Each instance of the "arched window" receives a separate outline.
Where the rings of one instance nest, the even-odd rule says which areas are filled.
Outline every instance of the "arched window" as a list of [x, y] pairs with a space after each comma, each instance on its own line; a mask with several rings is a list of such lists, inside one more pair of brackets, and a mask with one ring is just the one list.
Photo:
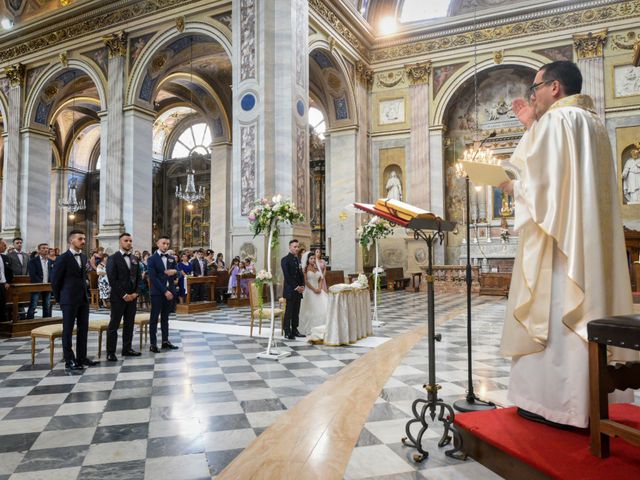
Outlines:
[[205, 155], [210, 155], [210, 146], [212, 139], [210, 129], [206, 123], [197, 123], [188, 127], [181, 133], [173, 147], [171, 158], [183, 158], [188, 157], [194, 154]]
[[447, 16], [451, 0], [432, 0], [428, 1], [422, 0], [404, 0], [400, 17], [400, 23], [406, 23], [429, 20], [445, 17]]
[[97, 159], [95, 169], [96, 171], [100, 170], [101, 166], [101, 155], [99, 155]]
[[309, 124], [313, 129], [320, 139], [324, 140], [326, 128], [326, 124], [324, 116], [322, 112], [317, 108], [312, 106], [309, 110], [308, 117]]

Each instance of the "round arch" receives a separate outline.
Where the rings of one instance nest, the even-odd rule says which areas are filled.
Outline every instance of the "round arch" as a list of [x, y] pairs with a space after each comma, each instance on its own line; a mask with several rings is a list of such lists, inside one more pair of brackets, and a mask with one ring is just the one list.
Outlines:
[[[353, 84], [353, 80], [349, 75], [346, 63], [342, 56], [333, 51], [327, 41], [323, 39], [313, 39], [309, 45], [309, 56], [318, 51], [329, 57], [333, 64], [332, 66], [339, 72], [346, 95], [347, 105], [348, 117], [344, 119], [337, 119], [335, 115], [331, 115], [326, 110], [326, 121], [331, 127], [335, 127], [337, 122], [346, 122], [347, 125], [358, 125], [359, 112], [355, 100], [355, 93]], [[326, 80], [323, 80], [322, 85], [325, 95], [328, 93], [327, 90]], [[323, 101], [323, 105], [328, 106]], [[315, 92], [317, 96], [319, 92]]]
[[63, 71], [68, 70], [77, 69], [88, 75], [96, 87], [98, 92], [100, 106], [103, 111], [107, 109], [106, 101], [107, 97], [105, 86], [106, 80], [101, 73], [96, 71], [89, 63], [81, 60], [74, 59], [70, 59], [66, 67], [58, 63], [47, 68], [36, 82], [31, 93], [27, 98], [25, 112], [23, 128], [31, 126], [34, 121], [38, 99], [43, 89], [51, 79]]
[[505, 57], [503, 62], [497, 66], [491, 58], [478, 63], [477, 68], [473, 68], [473, 64], [448, 81], [445, 86], [436, 99], [436, 104], [431, 125], [442, 125], [450, 103], [455, 94], [462, 85], [468, 80], [472, 78], [476, 72], [479, 73], [496, 67], [515, 66], [523, 66], [537, 71], [541, 67], [549, 61], [541, 60], [545, 57], [539, 57], [540, 59], [529, 57], [512, 55]]
[[199, 21], [185, 23], [185, 28], [180, 32], [175, 26], [159, 34], [146, 45], [138, 58], [132, 67], [125, 95], [125, 105], [132, 105], [137, 102], [138, 92], [141, 90], [147, 66], [155, 54], [172, 41], [180, 37], [190, 34], [200, 34], [208, 37], [216, 41], [221, 45], [228, 57], [232, 65], [232, 69], [235, 67], [233, 58], [231, 41], [227, 34], [215, 25]]

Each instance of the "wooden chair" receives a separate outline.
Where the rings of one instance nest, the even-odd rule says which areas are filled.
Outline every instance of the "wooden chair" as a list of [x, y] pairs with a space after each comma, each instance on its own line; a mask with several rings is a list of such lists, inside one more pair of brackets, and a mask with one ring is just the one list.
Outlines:
[[617, 316], [595, 320], [588, 323], [590, 395], [590, 431], [591, 435], [590, 448], [592, 454], [602, 458], [607, 458], [610, 453], [610, 437], [618, 437], [636, 446], [640, 446], [640, 430], [609, 419], [608, 402], [608, 394], [617, 389], [640, 388], [640, 362], [629, 362], [623, 365], [607, 365], [607, 346], [613, 346], [640, 351], [640, 315], [629, 315], [625, 316]]
[[[53, 324], [34, 328], [36, 329], [31, 330], [31, 346], [32, 366], [35, 362], [35, 356], [36, 338], [44, 338], [49, 340], [50, 356], [50, 369], [53, 369], [54, 363], [54, 343], [56, 339], [61, 337], [63, 328], [62, 324]], [[73, 333], [75, 334], [76, 330], [74, 329]]]
[[385, 270], [386, 278], [387, 288], [391, 290], [403, 290], [407, 288], [411, 280], [410, 278], [405, 277], [404, 271], [402, 267], [398, 268], [389, 268]]
[[[143, 335], [145, 344], [148, 342], [148, 328], [150, 320], [150, 313], [137, 313], [134, 320], [134, 325], [139, 327], [140, 346], [140, 350], [142, 350], [143, 344]], [[89, 331], [94, 331], [98, 333], [98, 358], [101, 358], [102, 339], [103, 333], [108, 330], [109, 319], [100, 319], [98, 320], [91, 320], [89, 323]], [[121, 320], [120, 328], [122, 328], [122, 322]]]
[[[258, 304], [259, 294], [264, 296], [263, 292], [258, 292], [258, 289], [255, 285], [254, 280], [249, 280], [249, 296], [251, 316], [250, 327], [250, 335], [252, 338], [255, 318], [258, 320], [258, 331], [260, 335], [261, 333], [262, 319], [270, 321], [271, 315], [271, 311], [270, 304], [265, 302], [261, 313]], [[284, 334], [284, 316], [286, 301], [281, 297], [278, 302], [280, 308], [274, 308], [274, 318], [280, 318], [281, 322], [281, 334]]]

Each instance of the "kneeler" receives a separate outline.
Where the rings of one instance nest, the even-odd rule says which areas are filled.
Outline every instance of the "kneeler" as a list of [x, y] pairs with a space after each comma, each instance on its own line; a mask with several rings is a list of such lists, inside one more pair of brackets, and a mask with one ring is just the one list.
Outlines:
[[612, 346], [640, 351], [640, 315], [627, 315], [604, 318], [592, 321], [587, 324], [589, 347], [590, 407], [590, 450], [593, 455], [606, 459], [610, 453], [610, 437], [618, 437], [640, 448], [640, 430], [624, 424], [609, 419], [608, 394], [617, 389], [640, 389], [640, 362], [629, 362], [625, 364], [607, 365], [607, 347]]

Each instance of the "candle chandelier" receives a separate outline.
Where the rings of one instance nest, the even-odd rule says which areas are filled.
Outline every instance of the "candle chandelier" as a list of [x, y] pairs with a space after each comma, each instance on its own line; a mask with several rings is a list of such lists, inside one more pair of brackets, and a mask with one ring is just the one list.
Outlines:
[[[181, 184], [176, 185], [176, 190], [175, 194], [177, 198], [188, 202], [187, 208], [193, 209], [193, 203], [205, 198], [205, 190], [204, 186], [201, 186], [196, 189], [195, 182], [195, 171], [191, 164], [187, 174], [187, 180], [186, 187], [183, 189]], [[190, 93], [190, 106], [193, 111], [195, 111], [193, 104], [193, 67], [192, 63], [193, 59], [193, 54], [192, 50], [193, 44], [193, 37], [190, 38], [190, 72], [191, 88], [189, 89]], [[193, 152], [191, 152], [189, 156], [193, 157]]]

